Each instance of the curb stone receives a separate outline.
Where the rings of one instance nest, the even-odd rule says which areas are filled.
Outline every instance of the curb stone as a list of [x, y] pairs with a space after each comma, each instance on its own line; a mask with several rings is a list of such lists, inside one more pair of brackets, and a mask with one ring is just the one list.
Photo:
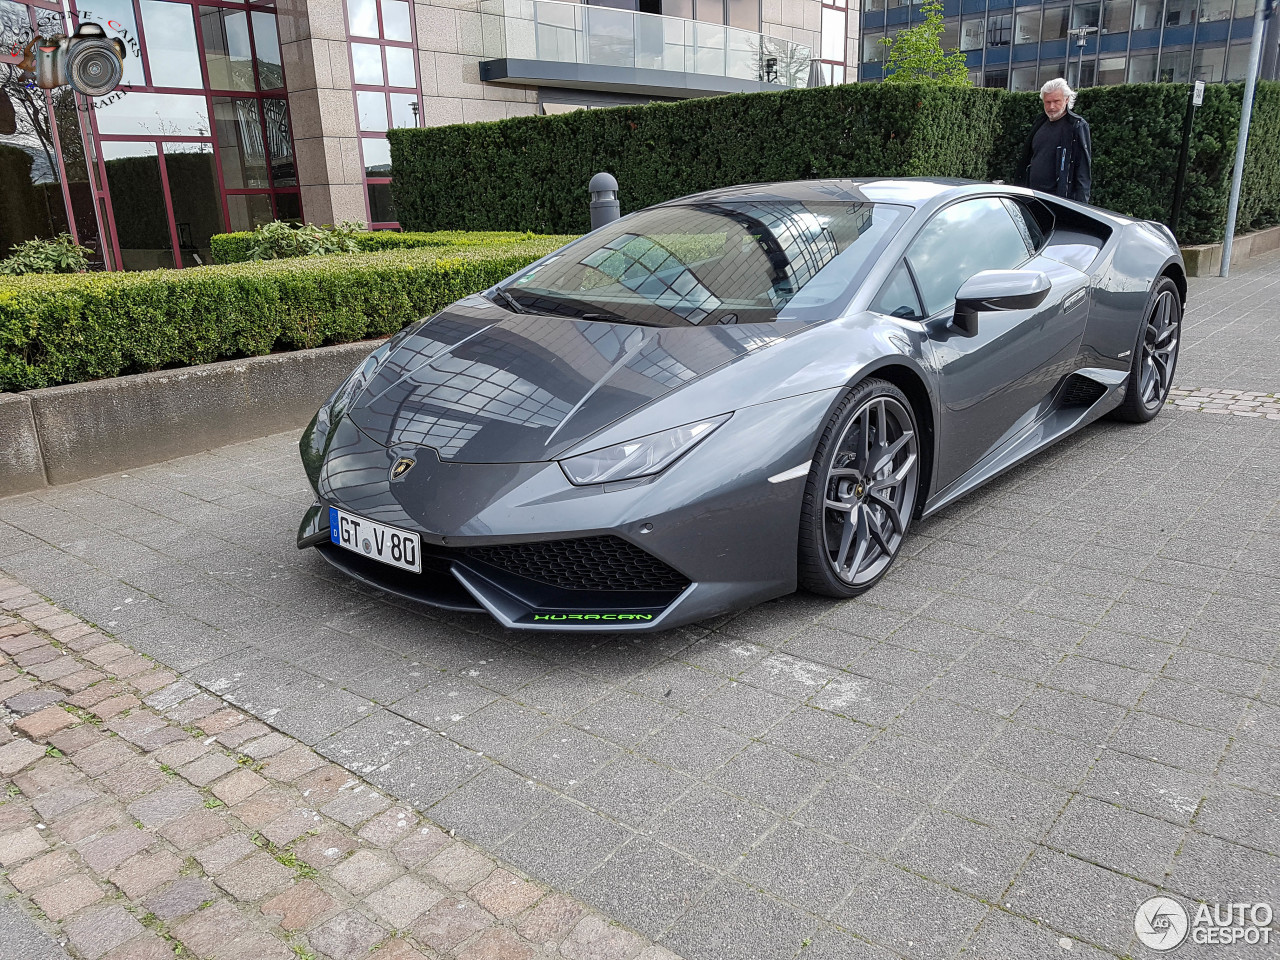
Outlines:
[[43, 600], [15, 580], [0, 577], [0, 649], [0, 861], [0, 893], [20, 905], [77, 960], [163, 960], [174, 956], [241, 960], [680, 960], [678, 956], [458, 839], [353, 774]]

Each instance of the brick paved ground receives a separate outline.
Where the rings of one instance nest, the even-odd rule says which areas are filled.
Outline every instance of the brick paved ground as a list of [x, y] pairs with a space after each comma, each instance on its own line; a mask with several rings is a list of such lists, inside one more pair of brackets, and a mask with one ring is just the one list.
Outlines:
[[[0, 662], [0, 771], [6, 791], [0, 799], [0, 891], [25, 903], [50, 929], [30, 957], [58, 956], [55, 935], [73, 956], [87, 960], [161, 960], [178, 956], [232, 960], [356, 960], [430, 960], [447, 957], [459, 960], [679, 960], [675, 955], [510, 869], [310, 750], [45, 602], [14, 580], [0, 579]], [[8, 925], [0, 916], [0, 943], [11, 960], [32, 937], [3, 939]]]
[[[1160, 889], [1189, 901], [1280, 900], [1280, 604], [1280, 424], [1265, 417], [1213, 416], [1172, 405], [1150, 426], [1095, 425], [921, 525], [889, 577], [864, 599], [844, 604], [797, 595], [703, 625], [646, 638], [509, 634], [486, 618], [428, 611], [357, 586], [291, 545], [296, 519], [310, 499], [291, 436], [278, 436], [112, 477], [0, 501], [1, 567], [276, 729], [302, 740], [437, 823], [693, 960], [897, 957], [1013, 958], [1146, 956], [1132, 935], [1135, 906]], [[1279, 257], [1218, 280], [1194, 280], [1178, 385], [1273, 395], [1280, 391]], [[1178, 956], [1259, 957], [1258, 950], [1186, 947]]]

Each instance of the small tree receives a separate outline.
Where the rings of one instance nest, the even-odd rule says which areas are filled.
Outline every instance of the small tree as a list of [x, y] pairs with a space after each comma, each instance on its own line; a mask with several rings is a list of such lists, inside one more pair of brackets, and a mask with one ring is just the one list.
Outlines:
[[958, 86], [971, 86], [964, 54], [954, 49], [949, 53], [943, 50], [940, 39], [944, 30], [941, 0], [928, 0], [921, 9], [925, 16], [924, 22], [900, 31], [895, 37], [879, 41], [889, 49], [885, 65], [885, 83], [922, 82]]

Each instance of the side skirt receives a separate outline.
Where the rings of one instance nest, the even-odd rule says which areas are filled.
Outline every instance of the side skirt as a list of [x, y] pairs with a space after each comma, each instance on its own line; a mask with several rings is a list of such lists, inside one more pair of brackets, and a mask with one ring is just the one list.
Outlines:
[[[921, 516], [927, 517], [1015, 466], [1024, 460], [1068, 436], [1119, 406], [1123, 402], [1129, 373], [1102, 368], [1083, 368], [1070, 375], [1059, 389], [1057, 401], [1047, 414], [1010, 439], [946, 488], [928, 499]], [[1092, 385], [1099, 396], [1087, 405], [1071, 404], [1070, 399], [1080, 396], [1081, 392], [1077, 384], [1082, 381], [1087, 386]]]

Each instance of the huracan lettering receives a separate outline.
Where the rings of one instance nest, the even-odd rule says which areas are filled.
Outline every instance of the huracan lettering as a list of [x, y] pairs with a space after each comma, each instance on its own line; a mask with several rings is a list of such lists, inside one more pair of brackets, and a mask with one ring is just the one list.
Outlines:
[[627, 614], [533, 614], [533, 621], [647, 621], [652, 620], [654, 615], [650, 614]]

